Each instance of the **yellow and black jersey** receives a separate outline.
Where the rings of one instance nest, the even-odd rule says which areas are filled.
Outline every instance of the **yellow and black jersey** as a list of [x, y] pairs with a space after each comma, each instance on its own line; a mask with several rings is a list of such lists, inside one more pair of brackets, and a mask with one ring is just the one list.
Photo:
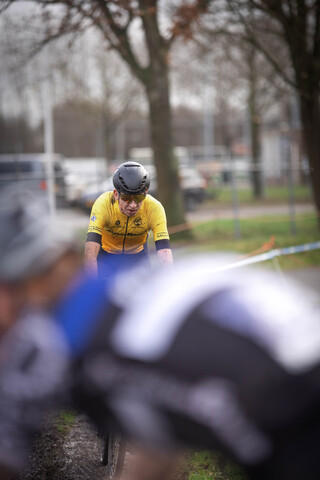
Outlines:
[[142, 251], [147, 240], [149, 232], [152, 229], [157, 250], [164, 248], [170, 248], [169, 243], [169, 236], [167, 228], [166, 217], [164, 209], [160, 202], [148, 194], [142, 204], [136, 215], [132, 217], [128, 217], [120, 211], [118, 202], [114, 198], [113, 192], [105, 192], [96, 200], [92, 208], [88, 230], [87, 241], [93, 241], [100, 242], [103, 250], [109, 253], [118, 254], [134, 254]]

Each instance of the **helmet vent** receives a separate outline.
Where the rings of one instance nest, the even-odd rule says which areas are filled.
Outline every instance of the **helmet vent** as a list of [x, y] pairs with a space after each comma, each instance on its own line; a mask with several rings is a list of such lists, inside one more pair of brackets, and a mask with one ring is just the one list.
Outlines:
[[141, 193], [146, 191], [149, 187], [150, 183], [148, 172], [139, 164], [134, 162], [128, 163], [123, 164], [119, 166], [114, 175], [113, 180], [114, 185], [115, 189], [122, 193], [131, 194]]
[[123, 186], [123, 187], [128, 188], [127, 184], [125, 182], [123, 177], [119, 175], [119, 179], [121, 183]]

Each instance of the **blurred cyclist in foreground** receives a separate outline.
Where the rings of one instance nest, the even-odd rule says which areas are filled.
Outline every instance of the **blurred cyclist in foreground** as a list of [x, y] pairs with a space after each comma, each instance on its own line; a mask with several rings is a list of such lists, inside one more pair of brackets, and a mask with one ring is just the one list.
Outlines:
[[[288, 291], [273, 274], [240, 270], [217, 272], [217, 262], [210, 257], [191, 259], [177, 264], [174, 269], [161, 269], [150, 273], [142, 269], [132, 270], [107, 281], [77, 275], [76, 259], [70, 242], [45, 235], [44, 212], [32, 214], [30, 201], [14, 202], [14, 196], [0, 211], [1, 241], [0, 245], [1, 265], [1, 322], [3, 334], [0, 345], [0, 461], [3, 466], [15, 470], [21, 468], [30, 441], [46, 409], [65, 404], [71, 405], [85, 412], [102, 428], [117, 428], [127, 436], [156, 451], [170, 454], [186, 447], [220, 450], [245, 467], [250, 478], [260, 480], [318, 480], [320, 476], [320, 459], [318, 453], [320, 438], [320, 330], [319, 306], [306, 291], [292, 286]], [[149, 470], [137, 465], [129, 478], [142, 480], [164, 479], [163, 465], [156, 460]]]
[[3, 469], [19, 471], [24, 464], [32, 436], [39, 428], [45, 410], [57, 404], [63, 404], [66, 400], [66, 386], [69, 382], [70, 366], [70, 356], [60, 330], [52, 320], [52, 311], [55, 304], [71, 283], [80, 267], [79, 258], [71, 238], [57, 229], [45, 208], [41, 206], [32, 192], [12, 187], [1, 192], [0, 199], [0, 464]]

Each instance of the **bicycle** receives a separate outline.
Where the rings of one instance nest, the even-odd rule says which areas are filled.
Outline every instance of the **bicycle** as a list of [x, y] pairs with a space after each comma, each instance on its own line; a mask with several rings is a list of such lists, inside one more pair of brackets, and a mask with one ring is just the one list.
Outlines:
[[109, 479], [113, 479], [116, 476], [120, 475], [124, 465], [126, 446], [124, 439], [118, 434], [114, 432], [110, 432], [102, 434], [101, 459], [100, 457], [101, 464], [107, 467], [107, 472]]

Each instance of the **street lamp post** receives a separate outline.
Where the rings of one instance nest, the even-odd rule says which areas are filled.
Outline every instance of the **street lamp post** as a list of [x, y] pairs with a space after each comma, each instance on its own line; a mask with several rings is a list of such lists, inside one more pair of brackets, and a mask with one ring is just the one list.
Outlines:
[[46, 159], [46, 170], [48, 190], [48, 198], [50, 214], [55, 216], [56, 207], [54, 185], [55, 181], [54, 168], [54, 161], [53, 157], [54, 151], [52, 111], [51, 94], [51, 88], [49, 72], [48, 58], [45, 51], [43, 53], [43, 71], [44, 73], [42, 83], [43, 109], [44, 131], [44, 151]]

